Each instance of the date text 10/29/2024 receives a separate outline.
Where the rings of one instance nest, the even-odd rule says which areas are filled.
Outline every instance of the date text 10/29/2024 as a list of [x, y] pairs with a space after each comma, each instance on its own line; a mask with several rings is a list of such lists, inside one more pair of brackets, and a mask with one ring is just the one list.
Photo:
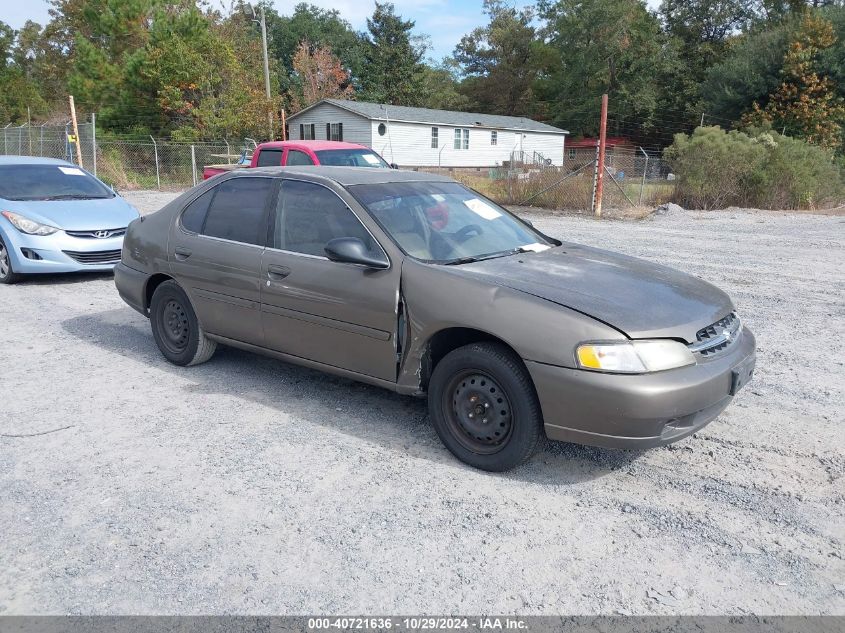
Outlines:
[[528, 628], [524, 620], [518, 618], [502, 617], [478, 617], [474, 618], [456, 617], [338, 617], [308, 618], [308, 627], [309, 631], [330, 630], [365, 630], [376, 631], [393, 630], [400, 631], [485, 630], [524, 630]]

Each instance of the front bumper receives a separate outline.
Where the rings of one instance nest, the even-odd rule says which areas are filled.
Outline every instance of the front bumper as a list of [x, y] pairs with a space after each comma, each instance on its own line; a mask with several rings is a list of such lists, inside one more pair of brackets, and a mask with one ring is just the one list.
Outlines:
[[30, 274], [37, 273], [60, 273], [86, 271], [111, 271], [119, 260], [123, 242], [123, 236], [103, 239], [73, 237], [61, 231], [49, 236], [35, 236], [22, 233], [6, 222], [4, 227], [2, 236], [11, 258], [13, 270], [18, 273]]
[[754, 335], [746, 328], [740, 338], [724, 354], [688, 367], [648, 374], [634, 375], [609, 374], [560, 367], [526, 361], [526, 365], [533, 379], [544, 415], [546, 435], [549, 439], [610, 448], [646, 448], [668, 444], [696, 432], [718, 416], [730, 403], [736, 390], [737, 377], [743, 385], [753, 373], [756, 345]]

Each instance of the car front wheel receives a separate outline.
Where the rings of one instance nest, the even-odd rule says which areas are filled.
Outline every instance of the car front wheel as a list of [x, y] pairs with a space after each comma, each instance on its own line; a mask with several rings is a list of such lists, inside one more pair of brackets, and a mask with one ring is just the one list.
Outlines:
[[542, 436], [542, 415], [532, 380], [520, 358], [510, 349], [498, 343], [474, 343], [449, 352], [436, 366], [429, 382], [428, 398], [430, 414], [436, 431], [444, 444], [457, 458], [474, 467], [488, 471], [507, 471], [527, 461], [534, 453]]
[[13, 284], [20, 280], [21, 276], [19, 273], [14, 272], [11, 260], [11, 256], [1, 236], [0, 238], [0, 284]]
[[151, 301], [150, 318], [152, 331], [156, 342], [161, 352], [167, 360], [177, 365], [184, 366], [196, 365], [209, 360], [216, 350], [217, 343], [207, 338], [186, 294], [175, 281], [164, 281], [156, 288]]

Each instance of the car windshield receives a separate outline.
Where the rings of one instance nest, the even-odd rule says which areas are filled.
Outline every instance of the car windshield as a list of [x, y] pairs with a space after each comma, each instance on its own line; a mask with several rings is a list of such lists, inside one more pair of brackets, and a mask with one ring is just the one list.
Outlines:
[[444, 182], [395, 182], [349, 186], [350, 190], [406, 253], [424, 261], [443, 264], [458, 264], [522, 252], [545, 250], [553, 245], [549, 240], [499, 206], [458, 183]]
[[81, 169], [72, 165], [44, 164], [31, 164], [29, 165], [0, 165], [0, 197], [9, 200], [65, 200], [111, 198], [115, 194], [102, 183]]
[[321, 165], [326, 166], [345, 166], [360, 167], [391, 168], [378, 154], [372, 151], [362, 148], [360, 149], [344, 149], [322, 150], [315, 152]]

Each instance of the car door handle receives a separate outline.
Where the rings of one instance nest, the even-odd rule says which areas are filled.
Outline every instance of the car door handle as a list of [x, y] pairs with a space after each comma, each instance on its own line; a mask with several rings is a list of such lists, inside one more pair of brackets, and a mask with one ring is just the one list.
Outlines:
[[183, 247], [176, 247], [174, 251], [175, 257], [178, 261], [183, 261], [192, 255], [192, 251]]
[[291, 269], [284, 266], [274, 265], [268, 265], [267, 272], [268, 277], [272, 280], [280, 280], [286, 277], [291, 274]]

